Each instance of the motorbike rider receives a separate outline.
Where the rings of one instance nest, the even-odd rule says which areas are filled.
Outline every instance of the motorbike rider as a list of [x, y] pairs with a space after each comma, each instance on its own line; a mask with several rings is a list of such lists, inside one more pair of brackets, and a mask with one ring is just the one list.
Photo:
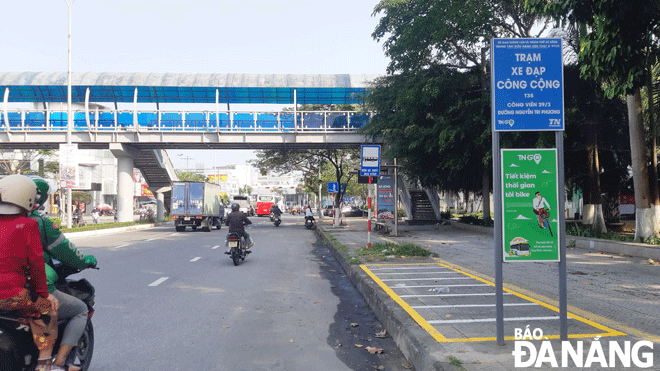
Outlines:
[[229, 226], [229, 233], [236, 233], [245, 238], [245, 241], [247, 245], [247, 248], [251, 248], [254, 244], [249, 235], [245, 230], [244, 226], [247, 225], [252, 224], [251, 222], [244, 213], [240, 211], [240, 207], [238, 203], [232, 203], [231, 208], [232, 211], [228, 214], [225, 223], [226, 226]]
[[99, 220], [99, 213], [98, 209], [95, 208], [92, 212], [92, 216], [94, 223], [98, 224]]
[[309, 204], [305, 208], [305, 221], [310, 220], [311, 220], [312, 224], [315, 221], [312, 210]]
[[275, 216], [280, 216], [282, 215], [282, 211], [281, 210], [277, 205], [278, 204], [274, 204], [271, 206], [270, 213], [271, 214]]
[[[28, 318], [34, 341], [39, 351], [37, 370], [45, 370], [49, 365], [57, 334], [57, 317], [58, 301], [53, 295], [48, 293], [45, 266], [37, 222], [27, 217], [28, 213], [33, 211], [35, 206], [36, 186], [28, 176], [14, 174], [0, 179], [0, 283], [0, 311], [16, 311], [22, 316]], [[51, 318], [38, 319], [42, 314]], [[36, 295], [36, 302], [31, 298]], [[26, 287], [29, 278], [30, 285]]]
[[[83, 255], [64, 235], [50, 219], [42, 216], [35, 210], [29, 217], [37, 221], [39, 229], [47, 279], [48, 291], [59, 300], [58, 318], [69, 319], [61, 338], [61, 344], [53, 364], [69, 371], [76, 371], [81, 368], [71, 365], [65, 365], [66, 358], [73, 347], [77, 345], [79, 340], [82, 335], [87, 324], [88, 309], [85, 303], [77, 298], [55, 289], [55, 283], [58, 279], [58, 275], [52, 267], [52, 259], [56, 259], [64, 265], [79, 269], [97, 266], [97, 259], [91, 255]], [[29, 176], [37, 187], [36, 198], [36, 209], [47, 201], [49, 192], [49, 184], [42, 178], [38, 176]]]

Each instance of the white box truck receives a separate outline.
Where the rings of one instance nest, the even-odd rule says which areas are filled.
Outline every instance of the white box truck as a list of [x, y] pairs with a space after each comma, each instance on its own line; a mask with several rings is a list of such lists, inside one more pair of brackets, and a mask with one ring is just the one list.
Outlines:
[[202, 182], [182, 181], [172, 182], [171, 212], [176, 231], [180, 232], [184, 231], [188, 225], [194, 230], [200, 227], [208, 233], [213, 226], [220, 230], [224, 219], [224, 205], [222, 204], [221, 187], [217, 184]]

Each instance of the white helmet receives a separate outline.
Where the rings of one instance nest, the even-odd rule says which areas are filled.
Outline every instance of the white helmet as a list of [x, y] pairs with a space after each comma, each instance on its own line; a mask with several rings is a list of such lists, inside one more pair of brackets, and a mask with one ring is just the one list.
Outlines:
[[12, 204], [24, 209], [30, 213], [33, 209], [36, 201], [37, 189], [36, 185], [33, 180], [26, 176], [23, 175], [13, 174], [0, 179], [0, 202], [5, 203]]

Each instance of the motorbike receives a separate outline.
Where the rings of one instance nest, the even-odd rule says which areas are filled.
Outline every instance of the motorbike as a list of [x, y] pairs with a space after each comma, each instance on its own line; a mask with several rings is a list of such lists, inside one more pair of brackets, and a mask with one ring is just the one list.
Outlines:
[[305, 227], [310, 230], [315, 229], [316, 226], [314, 222], [314, 218], [312, 217], [305, 217]]
[[281, 219], [280, 215], [272, 215], [271, 218], [271, 220], [276, 227], [280, 227], [279, 226], [281, 223]]
[[72, 225], [75, 226], [82, 227], [86, 225], [86, 223], [83, 219], [83, 218], [82, 214], [74, 213], [72, 216]]
[[[39, 352], [32, 338], [28, 320], [12, 312], [2, 312], [0, 316], [0, 365], [3, 365], [3, 370], [20, 371], [35, 371], [37, 364]], [[94, 312], [95, 288], [85, 279], [76, 280], [66, 279], [70, 275], [80, 272], [81, 270], [56, 263], [54, 267], [59, 278], [55, 285], [58, 290], [78, 298], [86, 304], [89, 312], [86, 326], [77, 346], [70, 351], [67, 359], [67, 363], [80, 367], [81, 371], [87, 371], [91, 362], [94, 346], [94, 331], [91, 319]], [[58, 319], [58, 335], [63, 333], [67, 323], [67, 319]], [[59, 335], [52, 353], [56, 354], [60, 345], [61, 337]], [[50, 320], [46, 316], [45, 321]]]
[[243, 237], [236, 233], [229, 233], [227, 237], [227, 244], [228, 242], [229, 251], [224, 253], [229, 255], [233, 262], [235, 266], [239, 265], [241, 260], [245, 260], [246, 257], [251, 251], [247, 249], [246, 242]]

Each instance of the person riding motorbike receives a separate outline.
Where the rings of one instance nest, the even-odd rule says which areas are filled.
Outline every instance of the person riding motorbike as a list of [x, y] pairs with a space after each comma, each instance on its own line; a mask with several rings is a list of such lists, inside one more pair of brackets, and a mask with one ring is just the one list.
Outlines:
[[[57, 319], [58, 301], [53, 295], [48, 293], [45, 266], [37, 222], [26, 216], [35, 209], [36, 186], [31, 179], [23, 175], [10, 175], [0, 179], [0, 283], [0, 311], [16, 311], [22, 316], [28, 318], [34, 341], [39, 351], [37, 370], [45, 370], [49, 365], [57, 334]], [[0, 356], [3, 348], [0, 347]]]
[[[79, 269], [87, 268], [96, 266], [97, 260], [93, 255], [83, 255], [64, 235], [50, 219], [42, 216], [35, 210], [29, 217], [37, 222], [41, 239], [43, 258], [45, 262], [48, 290], [59, 301], [58, 318], [69, 319], [62, 335], [61, 345], [53, 363], [54, 365], [69, 371], [78, 371], [79, 367], [65, 364], [68, 355], [72, 348], [76, 346], [85, 329], [87, 323], [88, 309], [85, 303], [77, 298], [55, 289], [55, 283], [59, 278], [52, 266], [54, 258], [64, 265]], [[37, 187], [36, 198], [36, 209], [47, 201], [49, 192], [49, 184], [42, 178], [38, 176], [29, 176]]]
[[282, 211], [281, 210], [277, 205], [278, 204], [273, 204], [270, 209], [270, 214], [274, 215], [275, 216], [280, 216], [282, 215]]
[[226, 226], [229, 226], [229, 233], [236, 233], [245, 238], [245, 241], [247, 245], [247, 248], [251, 248], [254, 244], [249, 235], [245, 230], [244, 226], [247, 225], [252, 224], [251, 222], [244, 213], [240, 211], [240, 207], [238, 203], [232, 203], [231, 208], [232, 211], [228, 214], [225, 223]]

